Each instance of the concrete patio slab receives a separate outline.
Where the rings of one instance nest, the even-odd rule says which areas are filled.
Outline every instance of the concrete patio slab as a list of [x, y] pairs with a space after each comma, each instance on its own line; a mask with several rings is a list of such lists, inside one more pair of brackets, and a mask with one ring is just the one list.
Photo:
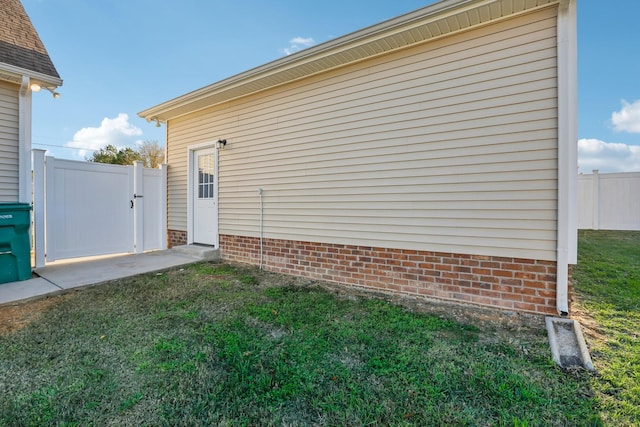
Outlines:
[[62, 289], [42, 278], [35, 278], [29, 280], [17, 282], [13, 282], [0, 285], [0, 304], [23, 300], [49, 294], [60, 291]]
[[0, 284], [0, 305], [33, 298], [80, 287], [89, 286], [151, 272], [156, 272], [205, 260], [218, 260], [218, 252], [209, 247], [193, 247], [150, 252], [142, 254], [131, 254], [88, 258], [53, 262], [44, 267], [34, 270], [36, 278], [12, 283]]

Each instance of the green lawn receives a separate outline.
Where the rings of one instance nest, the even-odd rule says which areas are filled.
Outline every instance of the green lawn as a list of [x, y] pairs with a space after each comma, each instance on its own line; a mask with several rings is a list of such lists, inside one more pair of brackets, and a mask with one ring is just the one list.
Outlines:
[[[585, 296], [579, 307], [604, 317], [615, 311], [620, 320], [599, 327], [612, 339], [594, 343], [587, 337], [598, 373], [564, 372], [553, 364], [544, 328], [520, 326], [501, 329], [494, 323], [463, 324], [445, 316], [418, 312], [380, 299], [331, 292], [322, 287], [290, 278], [222, 264], [200, 264], [159, 274], [150, 274], [50, 299], [28, 319], [0, 333], [0, 425], [123, 425], [324, 426], [404, 425], [535, 426], [638, 425], [638, 343], [631, 333], [638, 333], [638, 236], [621, 239], [606, 237], [594, 243], [596, 235], [581, 235], [581, 267], [576, 269], [576, 289]], [[590, 280], [611, 286], [609, 277], [624, 267], [636, 287], [625, 296], [609, 290], [601, 292]], [[593, 263], [584, 259], [588, 242], [611, 272], [598, 275], [582, 267]], [[607, 261], [602, 245], [616, 247], [624, 243], [631, 246]], [[618, 258], [625, 256], [634, 268], [615, 266]]]
[[597, 373], [591, 380], [591, 386], [597, 400], [599, 412], [606, 425], [617, 426], [640, 426], [640, 232], [616, 231], [585, 231], [579, 233], [579, 262], [574, 271], [575, 288], [579, 298], [577, 308], [585, 312], [587, 339]]

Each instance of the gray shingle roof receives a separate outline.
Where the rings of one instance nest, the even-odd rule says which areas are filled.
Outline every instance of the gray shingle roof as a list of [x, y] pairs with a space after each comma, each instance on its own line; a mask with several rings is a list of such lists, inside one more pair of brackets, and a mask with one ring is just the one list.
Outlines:
[[0, 0], [0, 62], [39, 73], [56, 78], [60, 77], [24, 8], [19, 0]]

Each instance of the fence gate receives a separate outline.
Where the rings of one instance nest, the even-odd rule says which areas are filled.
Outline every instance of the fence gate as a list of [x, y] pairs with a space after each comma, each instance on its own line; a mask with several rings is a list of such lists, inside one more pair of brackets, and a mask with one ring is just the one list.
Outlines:
[[56, 159], [52, 157], [44, 157], [44, 150], [34, 150], [34, 214], [36, 261], [38, 267], [55, 260], [121, 253], [140, 253], [144, 251], [166, 248], [166, 186], [166, 167], [156, 170], [143, 168], [141, 161], [132, 166], [124, 166]]

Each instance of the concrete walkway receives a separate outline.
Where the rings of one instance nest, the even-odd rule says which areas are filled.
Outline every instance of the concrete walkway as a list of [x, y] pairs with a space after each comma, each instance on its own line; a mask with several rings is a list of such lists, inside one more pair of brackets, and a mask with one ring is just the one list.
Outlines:
[[202, 261], [218, 259], [218, 251], [208, 247], [194, 246], [185, 246], [167, 250], [150, 252], [142, 254], [133, 254], [88, 258], [76, 260], [58, 261], [41, 268], [35, 269], [35, 278], [23, 281], [0, 284], [0, 305], [24, 300], [65, 291], [71, 289], [98, 284], [146, 273], [158, 271]]

